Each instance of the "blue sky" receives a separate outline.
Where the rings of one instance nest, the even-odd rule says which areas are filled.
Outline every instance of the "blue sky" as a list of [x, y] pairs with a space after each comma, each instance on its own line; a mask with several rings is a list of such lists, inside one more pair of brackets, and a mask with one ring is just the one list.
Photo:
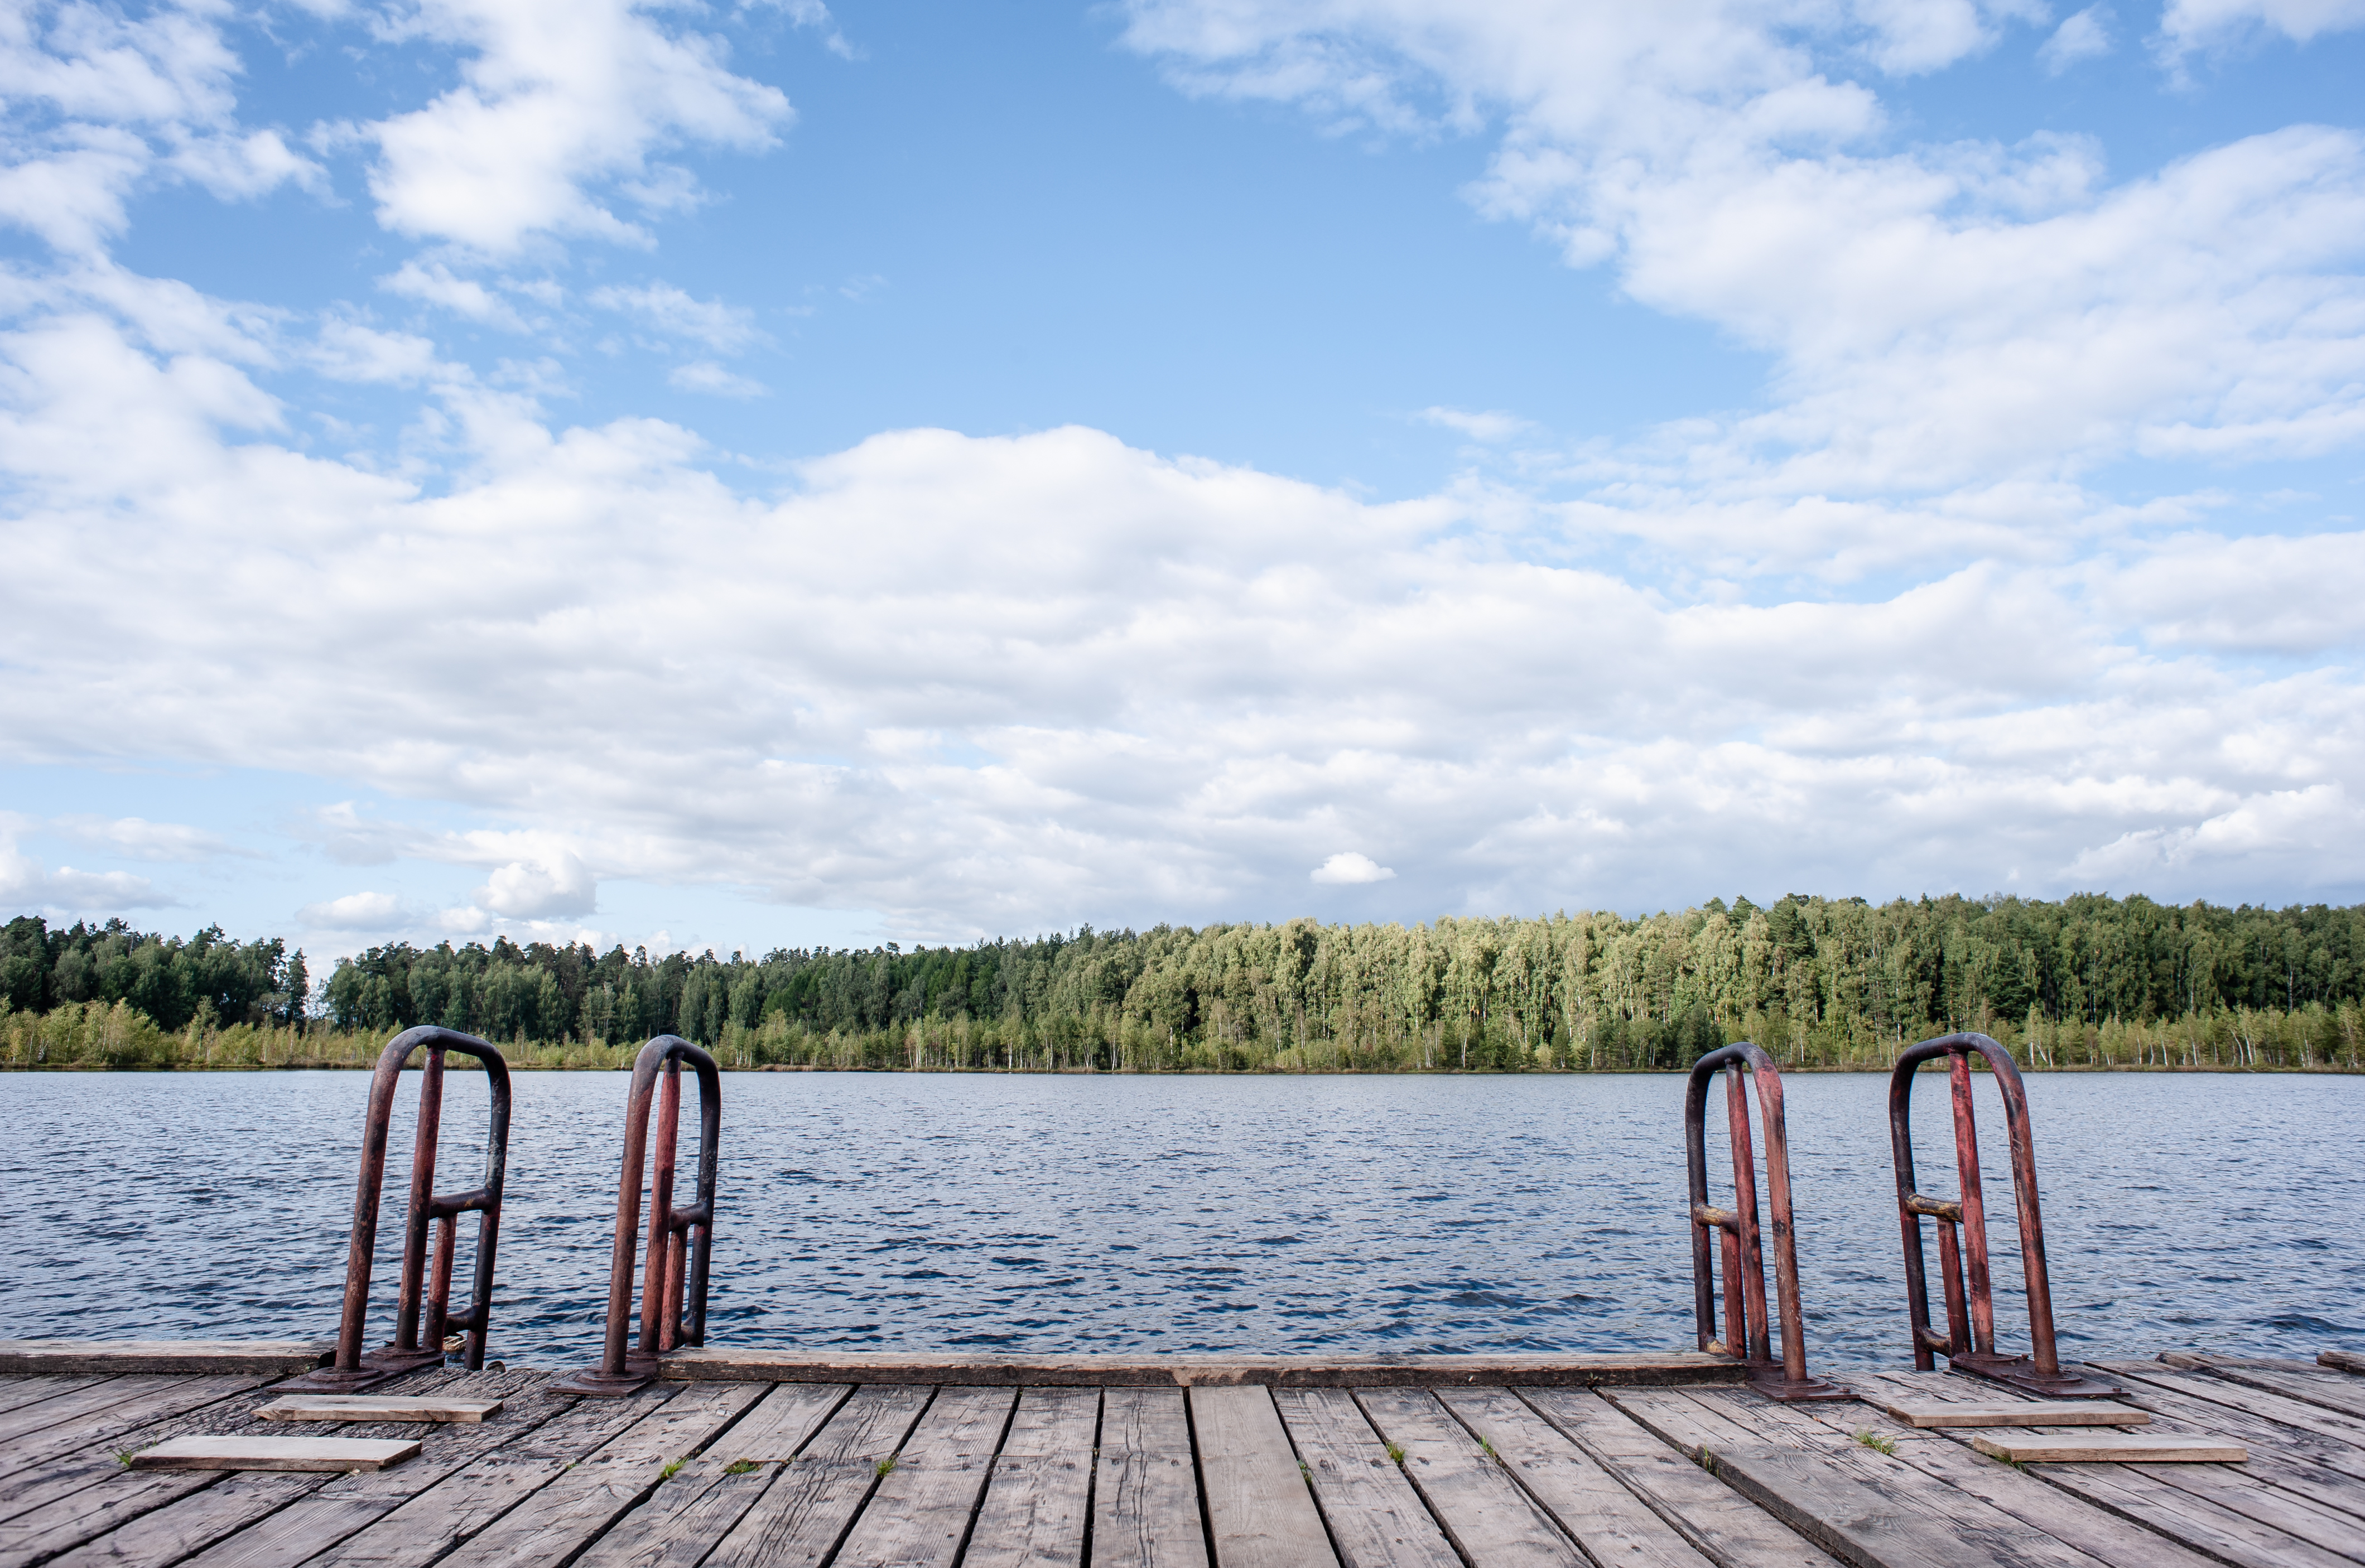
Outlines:
[[1097, 6], [316, 4], [18, 6], [0, 38], [1, 310], [0, 901], [17, 911], [286, 935], [316, 953], [493, 934], [691, 947], [958, 940], [1076, 924], [1678, 907], [1717, 894], [2110, 891], [2275, 902], [2365, 898], [2357, 622], [2365, 577], [2365, 174], [2359, 0], [2180, 0], [2167, 7], [1709, 3], [1649, 9], [1537, 0], [1148, 0]]

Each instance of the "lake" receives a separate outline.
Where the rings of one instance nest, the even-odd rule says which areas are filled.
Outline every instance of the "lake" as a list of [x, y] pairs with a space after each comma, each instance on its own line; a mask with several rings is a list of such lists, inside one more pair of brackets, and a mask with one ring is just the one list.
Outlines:
[[[1531, 1352], [1690, 1348], [1692, 1334], [1679, 1076], [1205, 1078], [868, 1074], [727, 1074], [710, 1344], [1026, 1352]], [[13, 1074], [0, 1081], [0, 1299], [8, 1337], [327, 1337], [335, 1329], [367, 1075]], [[2207, 1344], [2301, 1355], [2365, 1334], [2365, 1181], [2359, 1078], [2230, 1075], [2033, 1075], [2029, 1081], [2054, 1290], [2065, 1358]], [[519, 1073], [490, 1353], [535, 1365], [590, 1360], [600, 1334], [626, 1076]], [[1908, 1340], [1881, 1075], [1794, 1075], [1786, 1081], [1810, 1364], [1830, 1368], [1903, 1361]], [[2001, 1124], [1981, 1079], [1988, 1199], [1998, 1251], [1999, 1330], [2009, 1350], [2026, 1348]], [[409, 1074], [394, 1134], [375, 1285], [373, 1344], [388, 1336], [417, 1075]], [[472, 1187], [482, 1170], [483, 1081], [455, 1072], [447, 1091], [440, 1189]], [[1924, 1075], [1915, 1101], [1923, 1190], [1954, 1190], [1943, 1080]]]

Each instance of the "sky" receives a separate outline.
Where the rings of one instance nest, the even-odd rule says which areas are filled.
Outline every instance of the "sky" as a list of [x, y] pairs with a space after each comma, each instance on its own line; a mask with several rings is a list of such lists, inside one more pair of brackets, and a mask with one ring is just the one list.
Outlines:
[[2171, 0], [2163, 7], [1939, 0], [1156, 0], [706, 5], [539, 0], [3, 4], [0, 52], [0, 912], [286, 938], [320, 959], [388, 941], [580, 940], [666, 951], [956, 942], [1099, 925], [1679, 909], [1714, 897], [2129, 894], [2272, 904], [2365, 901], [2365, 0]]

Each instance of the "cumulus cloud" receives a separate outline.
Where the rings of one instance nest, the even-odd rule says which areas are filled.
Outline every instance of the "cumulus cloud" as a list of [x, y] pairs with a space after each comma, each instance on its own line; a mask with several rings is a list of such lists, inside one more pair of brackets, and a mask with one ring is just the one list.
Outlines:
[[1508, 441], [1532, 429], [1530, 422], [1515, 415], [1500, 411], [1474, 412], [1441, 407], [1431, 407], [1423, 410], [1419, 416], [1425, 422], [1459, 432], [1473, 441], [1490, 444]]
[[367, 890], [302, 907], [297, 917], [308, 927], [318, 931], [378, 933], [392, 931], [411, 924], [415, 917], [396, 894]]
[[6, 130], [6, 167], [0, 170], [0, 217], [32, 230], [60, 251], [93, 254], [125, 226], [125, 201], [144, 178], [194, 181], [227, 200], [256, 197], [289, 181], [317, 185], [324, 175], [318, 165], [292, 151], [276, 129], [242, 128], [236, 121], [235, 82], [242, 68], [219, 28], [224, 14], [208, 6], [164, 6], [140, 17], [86, 3], [11, 6], [0, 21], [0, 123]]
[[0, 816], [0, 906], [18, 911], [37, 911], [58, 919], [100, 917], [137, 910], [176, 906], [181, 900], [158, 889], [147, 879], [123, 872], [87, 872], [62, 865], [53, 870], [19, 850], [16, 828], [24, 819]]
[[446, 241], [488, 255], [509, 255], [534, 235], [585, 235], [643, 243], [646, 232], [613, 210], [615, 195], [652, 210], [677, 209], [698, 200], [688, 172], [658, 161], [664, 149], [687, 144], [753, 150], [769, 146], [791, 113], [779, 90], [730, 72], [720, 39], [668, 26], [657, 7], [615, 0], [428, 0], [407, 15], [397, 34], [466, 50], [459, 84], [421, 107], [372, 123], [360, 132], [379, 150], [369, 181], [382, 223], [399, 233]]
[[55, 818], [47, 825], [61, 836], [129, 858], [160, 861], [199, 862], [226, 856], [249, 856], [253, 853], [232, 845], [217, 834], [187, 824], [151, 822], [136, 816], [115, 818], [82, 814]]
[[[49, 353], [49, 327], [0, 339], [0, 446], [23, 477], [0, 596], [0, 756], [174, 756], [355, 779], [390, 798], [451, 801], [516, 825], [476, 830], [405, 826], [398, 811], [335, 808], [306, 830], [344, 864], [420, 858], [478, 869], [471, 903], [432, 918], [452, 932], [579, 918], [609, 879], [722, 885], [800, 905], [869, 910], [932, 940], [1099, 919], [1212, 918], [1329, 896], [1343, 874], [1393, 869], [1392, 894], [1425, 912], [1656, 901], [1671, 887], [1987, 888], [2010, 865], [2026, 888], [2059, 890], [2151, 843], [2159, 893], [2251, 893], [2262, 868], [2315, 854], [2324, 877], [2365, 888], [2358, 857], [2274, 802], [2320, 787], [2365, 788], [2360, 689], [2346, 668], [2248, 676], [2191, 650], [2264, 644], [2311, 577], [2326, 582], [2318, 622], [2337, 623], [2351, 542], [2335, 537], [2259, 559], [2256, 588], [2195, 597], [2233, 542], [2191, 532], [2080, 575], [2007, 559], [1933, 571], [1860, 600], [1688, 601], [1560, 556], [1561, 513], [1463, 490], [1388, 505], [1236, 466], [1152, 454], [1082, 428], [1006, 438], [896, 431], [796, 466], [785, 496], [753, 497], [717, 480], [687, 431], [646, 419], [555, 429], [477, 387], [443, 390], [464, 476], [431, 493], [224, 428], [242, 405], [228, 362], [161, 353], [85, 309], [73, 354]], [[1388, 844], [1387, 868], [1340, 849], [1341, 841]], [[113, 548], [84, 548], [85, 519], [105, 516]]]
[[2050, 74], [2057, 76], [2079, 62], [2109, 55], [2113, 47], [2109, 30], [2113, 14], [2108, 6], [2097, 5], [2078, 12], [2065, 19], [2036, 52], [2039, 64]]
[[1134, 0], [1126, 39], [1191, 91], [1298, 103], [1325, 120], [1397, 129], [1501, 127], [1488, 173], [1470, 192], [1482, 212], [1534, 225], [1579, 266], [1608, 262], [1632, 299], [1715, 326], [1776, 358], [1771, 409], [1670, 428], [1657, 454], [1626, 451], [1588, 459], [1593, 475], [1622, 485], [1709, 496], [1910, 497], [1984, 482], [2059, 482], [2131, 454], [2235, 458], [2324, 453], [2365, 435], [2365, 340], [2352, 325], [2365, 310], [2365, 142], [2347, 129], [2297, 127], [2206, 150], [2159, 171], [2113, 184], [2097, 145], [2073, 138], [1899, 145], [1878, 91], [1882, 75], [1933, 70], [1990, 46], [2010, 13], [1968, 6], [1856, 7], [1850, 27], [1770, 3], [1639, 11], [1605, 1], [1544, 7], [1497, 0], [1341, 0], [1319, 6], [1241, 6], [1227, 0]]
[[719, 353], [734, 353], [765, 338], [756, 327], [752, 311], [718, 301], [702, 301], [672, 286], [657, 281], [639, 286], [605, 286], [589, 294], [588, 302], [597, 308], [632, 314], [661, 335], [697, 342]]
[[479, 281], [456, 275], [446, 264], [409, 259], [397, 271], [377, 280], [381, 289], [441, 308], [469, 319], [511, 330], [525, 330], [526, 325], [512, 304]]
[[597, 884], [587, 866], [573, 853], [561, 849], [542, 859], [511, 861], [494, 869], [487, 884], [476, 891], [474, 898], [479, 906], [499, 915], [531, 918], [592, 913], [597, 904]]
[[1346, 852], [1332, 856], [1312, 872], [1309, 879], [1318, 884], [1338, 885], [1368, 884], [1395, 879], [1395, 873], [1393, 868], [1381, 867], [1362, 853]]
[[697, 361], [676, 366], [667, 375], [668, 384], [681, 390], [740, 398], [767, 396], [768, 389], [762, 382], [732, 371], [713, 361]]
[[2170, 0], [2161, 17], [2161, 36], [2171, 50], [2180, 52], [2254, 31], [2270, 31], [2300, 42], [2328, 33], [2365, 27], [2365, 0]]

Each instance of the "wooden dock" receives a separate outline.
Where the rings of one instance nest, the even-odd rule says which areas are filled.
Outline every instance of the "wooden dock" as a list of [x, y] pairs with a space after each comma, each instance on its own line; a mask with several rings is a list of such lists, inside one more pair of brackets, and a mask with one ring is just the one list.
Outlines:
[[[1634, 1564], [1636, 1568], [1922, 1568], [2012, 1563], [2030, 1568], [2353, 1568], [2365, 1563], [2365, 1375], [2302, 1362], [2189, 1355], [2102, 1365], [2158, 1434], [2200, 1434], [2245, 1446], [2245, 1463], [2001, 1463], [1971, 1446], [2013, 1428], [1917, 1428], [1865, 1402], [1777, 1406], [1692, 1356], [1536, 1362], [967, 1362], [927, 1358], [683, 1357], [668, 1379], [622, 1400], [562, 1395], [545, 1371], [423, 1372], [373, 1392], [501, 1401], [481, 1423], [259, 1422], [275, 1372], [87, 1371], [0, 1376], [0, 1568], [39, 1564], [346, 1565], [640, 1564], [1160, 1568], [1345, 1568]], [[131, 1454], [174, 1437], [256, 1435], [417, 1439], [420, 1451], [385, 1469], [348, 1474], [130, 1469]], [[1942, 1372], [1854, 1378], [1867, 1400], [1993, 1404], [2011, 1392]]]

